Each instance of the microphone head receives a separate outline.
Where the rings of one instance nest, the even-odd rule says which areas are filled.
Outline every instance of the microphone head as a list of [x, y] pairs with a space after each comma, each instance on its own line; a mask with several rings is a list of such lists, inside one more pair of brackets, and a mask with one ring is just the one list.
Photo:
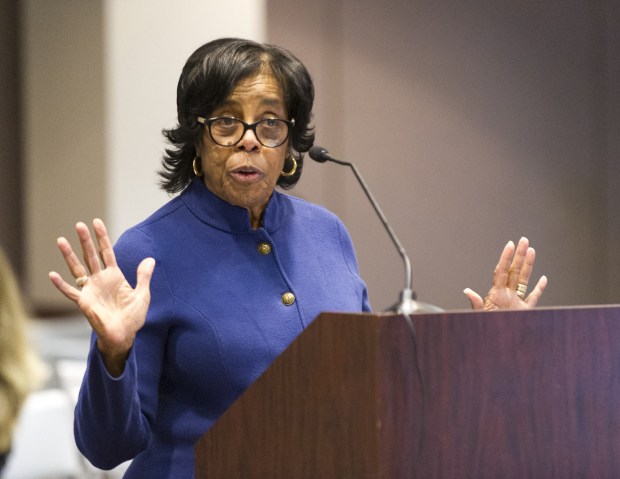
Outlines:
[[328, 150], [322, 147], [318, 146], [315, 145], [310, 148], [309, 153], [310, 158], [318, 162], [323, 163], [327, 161], [328, 161]]

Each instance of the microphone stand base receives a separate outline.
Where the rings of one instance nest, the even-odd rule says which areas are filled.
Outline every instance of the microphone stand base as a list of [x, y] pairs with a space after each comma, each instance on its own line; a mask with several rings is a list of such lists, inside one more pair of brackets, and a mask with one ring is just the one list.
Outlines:
[[421, 302], [416, 300], [413, 292], [409, 289], [402, 290], [400, 301], [388, 310], [401, 314], [409, 315], [410, 314], [433, 313], [437, 313], [444, 312], [444, 310], [437, 306], [427, 303]]

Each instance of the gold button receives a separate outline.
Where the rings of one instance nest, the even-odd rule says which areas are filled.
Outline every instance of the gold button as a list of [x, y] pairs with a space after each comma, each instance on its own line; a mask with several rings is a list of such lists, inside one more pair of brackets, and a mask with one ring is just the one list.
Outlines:
[[258, 250], [260, 254], [264, 255], [268, 255], [271, 251], [271, 246], [269, 243], [265, 242], [262, 242], [258, 244]]
[[294, 294], [290, 292], [287, 292], [282, 295], [281, 299], [284, 305], [289, 306], [293, 304], [295, 302], [295, 298]]

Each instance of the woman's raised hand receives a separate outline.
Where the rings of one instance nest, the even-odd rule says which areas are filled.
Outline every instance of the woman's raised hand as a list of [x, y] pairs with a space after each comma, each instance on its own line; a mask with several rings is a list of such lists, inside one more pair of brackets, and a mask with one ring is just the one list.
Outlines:
[[493, 284], [484, 300], [475, 292], [467, 287], [464, 292], [471, 302], [472, 308], [476, 310], [515, 309], [527, 309], [535, 307], [547, 284], [546, 276], [541, 277], [532, 291], [529, 295], [525, 294], [531, 275], [535, 259], [535, 250], [529, 246], [528, 238], [521, 238], [517, 246], [511, 241], [505, 246], [493, 275]]
[[108, 371], [116, 377], [122, 373], [126, 359], [133, 344], [137, 331], [143, 326], [150, 301], [150, 282], [156, 261], [152, 258], [145, 258], [138, 267], [136, 289], [132, 288], [117, 265], [114, 251], [103, 221], [95, 218], [93, 226], [99, 249], [96, 248], [87, 226], [83, 223], [77, 223], [76, 229], [81, 245], [84, 265], [80, 260], [65, 237], [58, 238], [57, 243], [71, 274], [75, 278], [76, 286], [69, 284], [56, 272], [50, 272], [49, 277], [58, 290], [77, 305], [86, 317], [97, 336], [97, 345], [104, 359]]

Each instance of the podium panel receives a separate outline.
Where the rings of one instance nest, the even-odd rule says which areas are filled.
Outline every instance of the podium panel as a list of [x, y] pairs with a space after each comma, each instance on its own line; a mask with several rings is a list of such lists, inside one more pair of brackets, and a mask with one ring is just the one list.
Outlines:
[[411, 337], [404, 318], [394, 315], [323, 313], [230, 408], [196, 445], [196, 478], [286, 478], [603, 478], [620, 477], [620, 309], [617, 305], [525, 311], [481, 312], [457, 312], [413, 316], [417, 338]]
[[413, 456], [411, 452], [401, 455], [400, 451], [411, 448], [414, 443], [416, 414], [411, 399], [415, 393], [414, 377], [408, 372], [414, 360], [411, 338], [401, 317], [370, 315], [322, 314], [310, 326], [232, 406], [214, 425], [197, 445], [196, 478], [332, 478], [403, 477], [413, 468]]

